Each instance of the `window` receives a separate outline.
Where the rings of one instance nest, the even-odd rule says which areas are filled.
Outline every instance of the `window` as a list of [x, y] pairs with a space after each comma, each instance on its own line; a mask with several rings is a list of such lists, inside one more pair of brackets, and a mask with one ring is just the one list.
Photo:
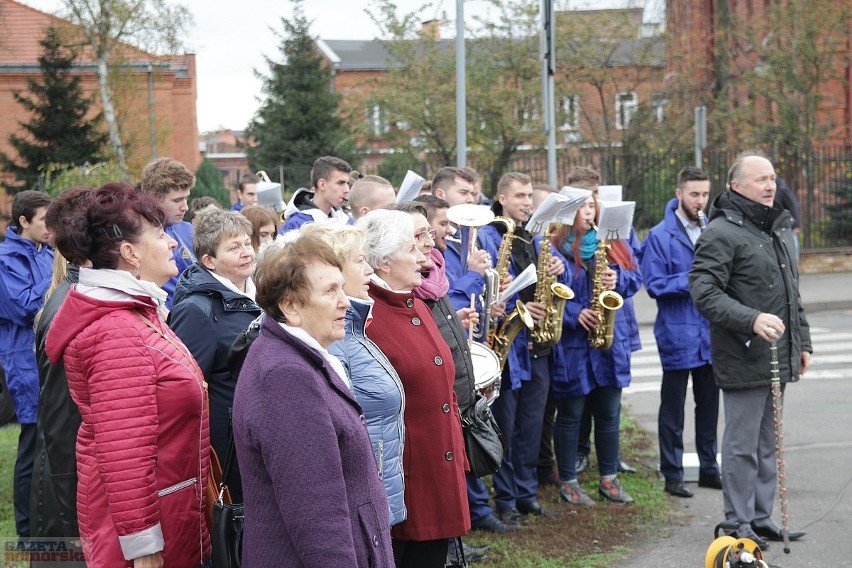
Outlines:
[[368, 107], [367, 116], [370, 132], [375, 136], [379, 137], [389, 132], [389, 125], [386, 111], [378, 104], [374, 104]]
[[633, 115], [636, 111], [638, 107], [638, 98], [635, 91], [629, 91], [627, 92], [621, 92], [616, 95], [616, 128], [622, 130], [627, 128]]
[[579, 96], [571, 94], [565, 95], [561, 98], [561, 103], [558, 109], [557, 122], [562, 130], [566, 130], [571, 131], [579, 129]]
[[669, 101], [663, 94], [656, 94], [652, 96], [651, 105], [652, 112], [657, 124], [662, 124], [665, 119], [666, 110], [669, 103]]

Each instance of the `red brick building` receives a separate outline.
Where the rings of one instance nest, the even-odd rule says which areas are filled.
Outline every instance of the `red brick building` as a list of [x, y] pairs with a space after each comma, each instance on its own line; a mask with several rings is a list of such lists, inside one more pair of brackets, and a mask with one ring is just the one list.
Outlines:
[[[197, 80], [194, 54], [166, 58], [153, 55], [128, 46], [122, 46], [123, 63], [113, 72], [116, 82], [114, 100], [128, 154], [128, 163], [132, 173], [138, 173], [153, 155], [174, 157], [194, 171], [200, 162], [198, 130], [196, 116]], [[72, 30], [71, 23], [12, 0], [0, 0], [0, 151], [12, 153], [8, 141], [9, 135], [20, 130], [19, 123], [27, 121], [26, 111], [11, 96], [16, 90], [26, 95], [28, 78], [38, 78], [40, 74], [38, 59], [42, 52], [41, 42], [49, 25]], [[88, 96], [99, 92], [94, 60], [86, 49], [79, 57], [73, 71], [81, 76], [84, 95]], [[96, 97], [92, 112], [100, 112], [99, 101]], [[150, 118], [154, 116], [153, 141]], [[153, 93], [153, 110], [148, 102]]]
[[[668, 40], [666, 51], [667, 78], [672, 82], [687, 86], [682, 93], [684, 106], [691, 111], [692, 105], [707, 104], [712, 108], [714, 94], [725, 89], [731, 106], [737, 108], [753, 103], [756, 111], [752, 121], [769, 120], [777, 110], [762, 97], [763, 93], [750, 91], [746, 78], [766, 62], [761, 59], [773, 49], [781, 51], [778, 41], [789, 41], [795, 32], [770, 28], [769, 11], [779, 4], [749, 0], [690, 0], [666, 0], [666, 13]], [[845, 32], [836, 33], [830, 45], [825, 36], [816, 38], [821, 49], [834, 44], [834, 52], [822, 62], [830, 59], [832, 68], [822, 70], [824, 79], [818, 86], [819, 103], [815, 115], [825, 134], [811, 142], [815, 145], [851, 145], [852, 139], [852, 23], [849, 19], [849, 0], [836, 0], [821, 5], [821, 9], [839, 15], [846, 9]], [[805, 10], [814, 9], [806, 3], [797, 2]], [[789, 58], [796, 57], [791, 48]]]

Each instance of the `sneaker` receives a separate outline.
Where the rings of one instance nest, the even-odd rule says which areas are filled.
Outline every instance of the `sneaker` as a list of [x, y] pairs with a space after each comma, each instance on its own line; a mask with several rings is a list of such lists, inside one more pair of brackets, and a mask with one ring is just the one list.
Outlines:
[[590, 464], [589, 454], [578, 454], [575, 466], [575, 473], [578, 474], [585, 472], [588, 468]]
[[599, 493], [602, 499], [618, 503], [632, 503], [633, 501], [632, 497], [622, 488], [617, 478], [614, 478], [610, 480], [601, 480], [599, 487]]
[[563, 482], [560, 485], [559, 491], [561, 500], [562, 500], [574, 505], [594, 505], [595, 503], [583, 490], [576, 479], [575, 481]]

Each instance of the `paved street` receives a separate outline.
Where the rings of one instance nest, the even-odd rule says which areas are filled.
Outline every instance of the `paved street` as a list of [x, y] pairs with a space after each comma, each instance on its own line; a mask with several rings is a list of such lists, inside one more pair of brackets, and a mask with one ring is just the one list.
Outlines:
[[[802, 540], [793, 544], [790, 556], [784, 554], [780, 543], [774, 543], [764, 557], [771, 567], [852, 567], [852, 347], [852, 310], [809, 313], [815, 352], [811, 368], [801, 381], [787, 389], [784, 428], [790, 523], [790, 529], [806, 529], [809, 534]], [[677, 504], [678, 517], [660, 535], [632, 551], [628, 559], [618, 564], [622, 568], [674, 568], [702, 566], [715, 524], [722, 519], [721, 492], [690, 485], [697, 495], [691, 499], [672, 499]], [[643, 350], [633, 355], [633, 385], [625, 391], [624, 401], [633, 417], [656, 439], [659, 386], [661, 372], [651, 326], [642, 325]], [[693, 405], [689, 394], [687, 402], [685, 436], [685, 451], [694, 452]], [[720, 416], [719, 440], [721, 445], [723, 417]], [[776, 504], [775, 519], [780, 523], [780, 509]]]

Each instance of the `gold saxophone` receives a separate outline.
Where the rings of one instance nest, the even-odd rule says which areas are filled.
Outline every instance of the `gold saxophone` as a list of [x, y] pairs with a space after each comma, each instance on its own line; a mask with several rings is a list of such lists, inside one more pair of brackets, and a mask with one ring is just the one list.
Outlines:
[[573, 298], [574, 294], [570, 287], [556, 281], [556, 276], [547, 274], [552, 256], [550, 241], [553, 230], [556, 228], [556, 224], [549, 224], [541, 239], [537, 268], [538, 279], [535, 292], [534, 301], [543, 305], [546, 311], [546, 315], [544, 320], [535, 324], [532, 334], [532, 338], [535, 343], [545, 346], [552, 346], [558, 343], [562, 334], [565, 302]]
[[[501, 369], [505, 364], [512, 344], [518, 333], [525, 327], [532, 329], [534, 324], [532, 318], [521, 301], [518, 301], [514, 310], [500, 321], [488, 328], [488, 344], [499, 357]], [[495, 269], [499, 278], [499, 282], [503, 281], [508, 274], [511, 257], [512, 242], [514, 238], [515, 224], [512, 220], [506, 217], [495, 217], [494, 222], [503, 224], [506, 228], [498, 253], [498, 257]], [[490, 309], [490, 305], [483, 308]]]
[[[592, 348], [607, 350], [611, 348], [613, 342], [616, 311], [622, 307], [624, 302], [623, 297], [615, 291], [605, 289], [603, 283], [603, 274], [608, 268], [607, 250], [609, 246], [605, 239], [600, 239], [599, 244], [595, 252], [595, 269], [593, 277], [593, 287], [591, 295], [591, 309], [595, 311], [598, 319], [598, 325], [589, 331], [589, 343]], [[593, 223], [592, 228], [598, 229]]]

